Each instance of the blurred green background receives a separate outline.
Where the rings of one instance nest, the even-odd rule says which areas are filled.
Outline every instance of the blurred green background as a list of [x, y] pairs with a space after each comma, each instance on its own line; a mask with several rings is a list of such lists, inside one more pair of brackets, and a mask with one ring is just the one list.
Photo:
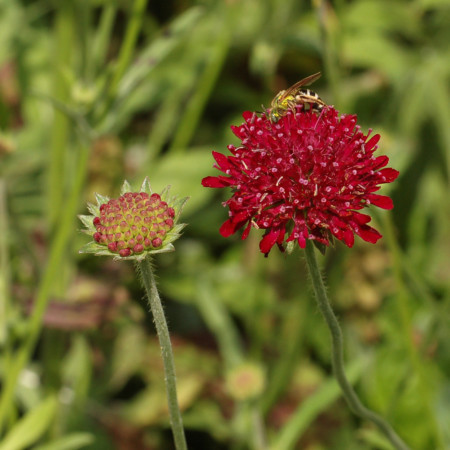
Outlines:
[[450, 148], [450, 2], [446, 0], [314, 0], [205, 0], [135, 1], [115, 0], [0, 0], [0, 300], [1, 450], [128, 449], [172, 449], [165, 398], [162, 364], [151, 318], [131, 263], [79, 255], [78, 250], [87, 240], [75, 215], [84, 213], [95, 192], [114, 197], [125, 179], [138, 188], [146, 175], [157, 192], [170, 183], [174, 195], [191, 197], [181, 218], [188, 225], [174, 252], [156, 258], [160, 289], [173, 338], [180, 400], [190, 449], [391, 449], [376, 428], [353, 417], [342, 399], [330, 373], [329, 336], [312, 296], [301, 250], [288, 257], [274, 250], [266, 260], [258, 251], [258, 231], [242, 242], [238, 235], [224, 240], [217, 231], [228, 213], [220, 204], [230, 193], [201, 188], [201, 177], [215, 174], [211, 150], [226, 153], [227, 144], [238, 144], [229, 127], [240, 124], [244, 110], [261, 111], [278, 91], [317, 71], [323, 75], [312, 88], [343, 113], [357, 113], [361, 127], [381, 134], [380, 151], [401, 174], [398, 180], [381, 192], [394, 198], [394, 211], [372, 211], [376, 228], [385, 236], [376, 246], [358, 241], [352, 250], [339, 243], [321, 259], [335, 310], [344, 329], [349, 375], [364, 403], [383, 415], [414, 450], [450, 449], [450, 305], [450, 213], [449, 190]]

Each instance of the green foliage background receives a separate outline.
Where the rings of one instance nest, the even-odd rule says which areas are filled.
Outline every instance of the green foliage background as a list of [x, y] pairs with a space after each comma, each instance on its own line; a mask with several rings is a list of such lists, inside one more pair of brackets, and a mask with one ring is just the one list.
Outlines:
[[[395, 210], [371, 213], [384, 238], [375, 246], [358, 241], [352, 250], [338, 243], [322, 260], [331, 298], [344, 330], [349, 374], [364, 402], [387, 418], [413, 449], [430, 450], [450, 448], [449, 256], [450, 80], [450, 2], [446, 0], [337, 0], [333, 2], [288, 0], [174, 0], [165, 2], [89, 0], [0, 0], [0, 372], [2, 380], [0, 415], [4, 429], [0, 449], [171, 449], [159, 349], [141, 290], [128, 263], [77, 255], [85, 240], [75, 219], [95, 193], [116, 196], [124, 179], [137, 187], [147, 175], [156, 192], [171, 183], [174, 195], [191, 196], [181, 220], [189, 224], [174, 253], [157, 257], [159, 283], [174, 342], [180, 398], [190, 449], [238, 449], [255, 448], [286, 449], [390, 449], [383, 437], [370, 425], [354, 418], [341, 398], [330, 372], [329, 338], [309, 288], [301, 251], [288, 257], [273, 250], [266, 260], [258, 251], [258, 232], [243, 242], [236, 236], [226, 240], [217, 233], [228, 212], [220, 205], [229, 193], [201, 188], [201, 177], [214, 174], [211, 150], [226, 152], [226, 145], [236, 142], [229, 125], [241, 123], [242, 110], [261, 110], [279, 90], [314, 72], [323, 72], [313, 89], [343, 113], [357, 113], [362, 127], [381, 134], [380, 151], [402, 175], [382, 192], [394, 198]], [[248, 385], [229, 387], [232, 374], [246, 372]], [[255, 390], [259, 376], [265, 378], [265, 386]], [[15, 392], [7, 382], [18, 378]]]

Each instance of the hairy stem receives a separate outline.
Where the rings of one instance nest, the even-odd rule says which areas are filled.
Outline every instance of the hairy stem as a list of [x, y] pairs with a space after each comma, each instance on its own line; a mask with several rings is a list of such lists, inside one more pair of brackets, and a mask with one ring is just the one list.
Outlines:
[[139, 272], [140, 270], [142, 283], [146, 291], [149, 304], [154, 320], [160, 344], [164, 367], [167, 398], [170, 418], [176, 450], [187, 450], [187, 446], [183, 427], [181, 414], [178, 403], [176, 385], [176, 374], [170, 337], [168, 328], [156, 283], [150, 259], [147, 258], [137, 264]]
[[350, 408], [355, 414], [363, 419], [372, 421], [385, 435], [397, 450], [408, 450], [409, 448], [386, 421], [380, 416], [364, 406], [359, 399], [348, 380], [344, 371], [343, 352], [343, 341], [342, 332], [337, 319], [331, 307], [320, 272], [315, 255], [314, 247], [311, 241], [307, 241], [306, 250], [306, 259], [312, 282], [318, 306], [325, 320], [331, 334], [332, 346], [332, 364], [334, 374], [340, 386], [344, 396]]

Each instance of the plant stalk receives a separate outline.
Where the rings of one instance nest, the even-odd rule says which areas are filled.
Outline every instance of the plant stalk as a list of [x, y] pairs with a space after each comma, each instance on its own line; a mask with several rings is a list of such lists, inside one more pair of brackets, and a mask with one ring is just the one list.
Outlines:
[[135, 0], [135, 1], [132, 7], [130, 16], [121, 48], [112, 82], [110, 88], [110, 99], [114, 99], [117, 93], [118, 87], [121, 80], [131, 62], [134, 53], [135, 47], [142, 24], [144, 15], [148, 0]]
[[161, 349], [165, 375], [165, 380], [170, 420], [175, 444], [176, 450], [187, 450], [187, 446], [183, 426], [182, 419], [177, 397], [175, 367], [170, 336], [161, 301], [156, 284], [152, 266], [150, 259], [147, 258], [142, 261], [137, 263], [138, 270], [140, 271], [142, 283], [146, 291], [149, 304], [154, 320]]
[[60, 272], [71, 234], [73, 233], [73, 223], [79, 203], [84, 184], [90, 147], [84, 144], [81, 148], [71, 192], [62, 210], [56, 233], [51, 245], [48, 262], [38, 287], [31, 315], [28, 321], [28, 332], [24, 341], [18, 350], [11, 365], [5, 373], [5, 379], [2, 389], [0, 400], [0, 433], [6, 419], [12, 411], [15, 389], [21, 372], [29, 360], [41, 333], [43, 316], [50, 300], [50, 294]]
[[332, 365], [334, 374], [341, 388], [343, 395], [352, 411], [358, 416], [363, 419], [372, 421], [384, 434], [393, 446], [398, 450], [409, 450], [409, 448], [386, 421], [380, 416], [363, 405], [348, 380], [344, 371], [343, 350], [343, 339], [342, 332], [337, 319], [331, 307], [317, 262], [313, 243], [308, 240], [306, 247], [306, 260], [311, 277], [314, 291], [318, 306], [325, 320], [331, 334], [332, 348]]

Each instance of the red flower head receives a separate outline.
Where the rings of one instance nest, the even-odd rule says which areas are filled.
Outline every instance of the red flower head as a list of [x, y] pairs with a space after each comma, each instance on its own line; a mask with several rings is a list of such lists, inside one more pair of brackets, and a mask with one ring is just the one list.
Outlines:
[[220, 228], [221, 236], [228, 237], [240, 228], [245, 227], [242, 239], [247, 237], [251, 227], [266, 229], [266, 233], [260, 243], [260, 250], [267, 255], [275, 243], [283, 251], [285, 242], [297, 241], [301, 248], [305, 248], [307, 238], [313, 240], [318, 244], [328, 245], [334, 236], [349, 247], [353, 246], [355, 233], [367, 242], [375, 243], [382, 235], [368, 224], [372, 218], [358, 211], [371, 204], [384, 209], [393, 209], [393, 203], [389, 197], [375, 194], [383, 183], [390, 183], [398, 177], [398, 171], [385, 167], [389, 161], [386, 156], [373, 157], [380, 135], [370, 137], [361, 132], [355, 115], [341, 115], [332, 107], [325, 107], [320, 114], [314, 111], [304, 111], [298, 105], [296, 114], [289, 112], [275, 123], [265, 116], [249, 112], [244, 113], [245, 124], [232, 127], [233, 132], [242, 142], [241, 147], [227, 146], [233, 156], [213, 152], [217, 168], [225, 174], [215, 177], [207, 177], [202, 180], [202, 186], [215, 188], [232, 187], [234, 195], [224, 203], [229, 207], [229, 218]]

